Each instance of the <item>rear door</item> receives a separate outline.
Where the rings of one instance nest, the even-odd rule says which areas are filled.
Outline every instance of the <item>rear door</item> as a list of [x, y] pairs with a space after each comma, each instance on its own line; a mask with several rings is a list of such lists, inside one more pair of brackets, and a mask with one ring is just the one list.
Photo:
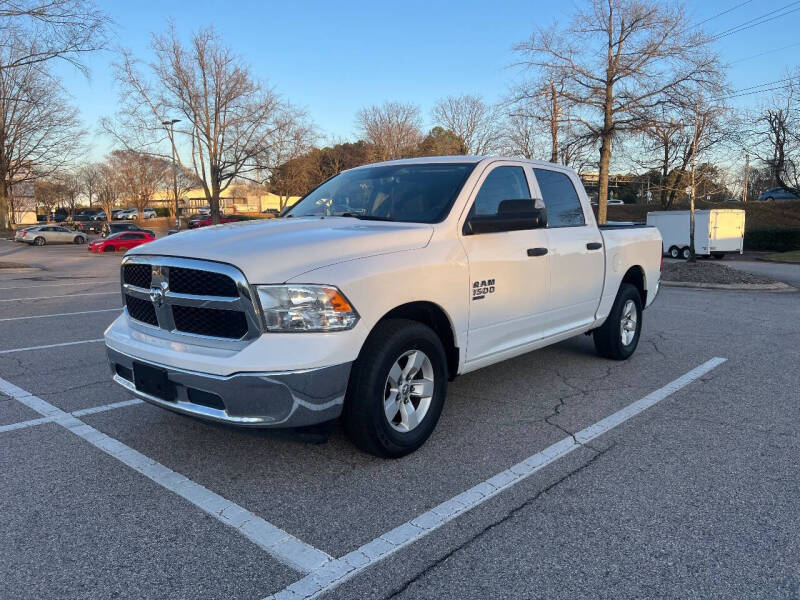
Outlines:
[[552, 311], [549, 315], [547, 335], [553, 335], [592, 323], [601, 298], [605, 272], [605, 258], [602, 236], [591, 213], [586, 212], [577, 191], [580, 181], [573, 181], [573, 172], [535, 166], [533, 170], [542, 199], [547, 210], [548, 224], [547, 228], [550, 262], [550, 303]]
[[[549, 258], [547, 254], [547, 231], [543, 228], [535, 229], [472, 234], [462, 229], [462, 241], [468, 258], [470, 279], [468, 293], [470, 297], [469, 328], [466, 361], [474, 361], [508, 350], [541, 337], [542, 323], [548, 307], [549, 291]], [[482, 175], [471, 195], [468, 212], [459, 224], [463, 227], [472, 215], [487, 217], [498, 216], [500, 203], [506, 200], [527, 200], [534, 206], [527, 170], [518, 163], [504, 161], [491, 164]]]

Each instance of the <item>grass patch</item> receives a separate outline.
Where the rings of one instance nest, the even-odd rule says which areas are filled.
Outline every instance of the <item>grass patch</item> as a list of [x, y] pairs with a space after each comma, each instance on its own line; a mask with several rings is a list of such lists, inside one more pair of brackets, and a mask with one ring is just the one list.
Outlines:
[[795, 251], [771, 254], [762, 257], [763, 260], [778, 262], [800, 264], [800, 250]]

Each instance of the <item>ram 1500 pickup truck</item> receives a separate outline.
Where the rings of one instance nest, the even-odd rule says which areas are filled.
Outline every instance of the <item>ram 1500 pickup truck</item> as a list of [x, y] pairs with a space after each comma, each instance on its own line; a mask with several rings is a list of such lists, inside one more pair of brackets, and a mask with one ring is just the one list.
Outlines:
[[325, 181], [279, 218], [208, 227], [167, 237], [128, 252], [121, 264], [121, 286], [125, 309], [104, 334], [114, 380], [146, 401], [177, 412], [209, 420], [254, 427], [297, 427], [342, 417], [345, 429], [358, 447], [376, 455], [397, 457], [417, 449], [429, 437], [441, 414], [449, 379], [579, 334], [592, 333], [597, 353], [609, 359], [627, 359], [638, 346], [644, 308], [652, 303], [659, 290], [662, 251], [658, 229], [645, 226], [598, 227], [587, 196], [575, 171], [555, 164], [503, 158], [459, 156], [402, 160], [355, 167]]

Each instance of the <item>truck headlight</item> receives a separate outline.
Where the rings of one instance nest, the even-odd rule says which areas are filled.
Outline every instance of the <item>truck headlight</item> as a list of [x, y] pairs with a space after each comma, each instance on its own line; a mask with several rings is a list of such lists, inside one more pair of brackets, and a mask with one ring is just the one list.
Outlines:
[[256, 286], [263, 314], [264, 324], [267, 331], [284, 332], [325, 332], [352, 329], [359, 319], [358, 314], [343, 294], [334, 286], [308, 285], [260, 285]]

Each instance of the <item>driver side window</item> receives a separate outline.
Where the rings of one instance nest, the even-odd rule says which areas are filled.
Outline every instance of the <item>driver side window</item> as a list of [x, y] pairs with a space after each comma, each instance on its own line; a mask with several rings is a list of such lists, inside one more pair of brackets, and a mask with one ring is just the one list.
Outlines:
[[523, 168], [518, 166], [500, 166], [491, 171], [484, 181], [478, 193], [470, 210], [470, 216], [498, 216], [498, 210], [501, 202], [508, 200], [531, 199], [529, 187]]

